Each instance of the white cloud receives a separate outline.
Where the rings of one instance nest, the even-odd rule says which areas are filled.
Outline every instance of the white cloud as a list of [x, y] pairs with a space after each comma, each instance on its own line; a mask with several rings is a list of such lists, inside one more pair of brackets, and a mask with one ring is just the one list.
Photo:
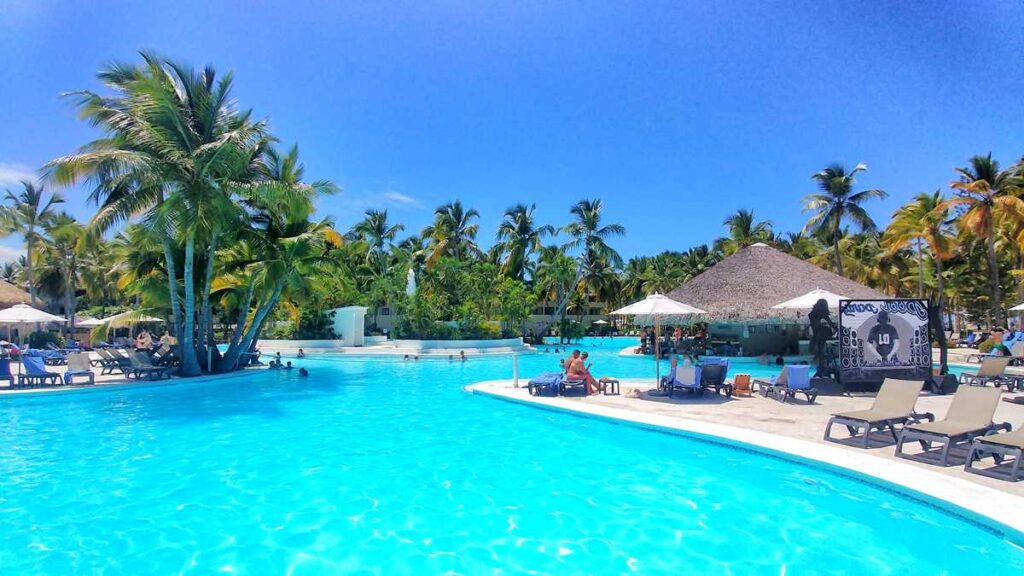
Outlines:
[[0, 244], [0, 263], [11, 262], [16, 261], [17, 259], [25, 254], [24, 248], [20, 247], [13, 247]]
[[357, 194], [345, 193], [327, 200], [328, 205], [332, 205], [346, 209], [359, 211], [392, 207], [399, 208], [416, 208], [422, 206], [422, 202], [413, 196], [393, 191], [371, 192]]
[[411, 196], [397, 192], [390, 191], [383, 193], [382, 197], [391, 204], [405, 206], [420, 206], [421, 202], [417, 199]]
[[21, 164], [0, 162], [0, 186], [7, 186], [16, 184], [22, 180], [35, 181], [38, 177], [34, 170], [27, 166]]

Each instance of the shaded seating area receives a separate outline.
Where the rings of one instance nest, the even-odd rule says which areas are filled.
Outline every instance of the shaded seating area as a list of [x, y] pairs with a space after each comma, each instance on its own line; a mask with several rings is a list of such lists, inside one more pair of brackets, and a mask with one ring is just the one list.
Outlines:
[[[884, 431], [888, 430], [892, 437], [893, 442], [898, 442], [897, 426], [902, 427], [909, 422], [917, 423], [923, 420], [934, 421], [934, 417], [931, 413], [917, 414], [914, 408], [924, 384], [923, 381], [914, 381], [886, 378], [873, 402], [870, 409], [832, 414], [824, 431], [824, 440], [832, 442], [848, 444], [855, 440], [861, 448], [868, 448], [872, 430]], [[837, 424], [846, 428], [850, 436], [842, 439], [831, 436], [832, 427]]]
[[803, 394], [809, 405], [814, 403], [818, 394], [816, 389], [811, 387], [809, 365], [785, 365], [778, 376], [773, 377], [769, 380], [755, 379], [755, 383], [765, 397], [771, 396], [784, 403], [789, 399], [795, 399], [797, 393]]
[[[898, 440], [895, 453], [897, 457], [948, 467], [951, 450], [966, 443], [970, 443], [976, 438], [1002, 429], [1009, 430], [1009, 424], [996, 424], [992, 421], [1002, 393], [998, 388], [963, 386], [957, 389], [944, 420], [904, 425]], [[911, 454], [904, 451], [905, 445], [916, 441], [921, 445], [921, 452]]]

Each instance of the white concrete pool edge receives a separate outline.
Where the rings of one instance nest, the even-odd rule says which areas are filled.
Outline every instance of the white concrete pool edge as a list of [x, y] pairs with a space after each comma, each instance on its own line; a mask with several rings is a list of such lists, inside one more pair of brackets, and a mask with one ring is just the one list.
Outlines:
[[527, 396], [502, 387], [508, 381], [484, 381], [465, 386], [467, 392], [547, 409], [617, 421], [629, 424], [719, 439], [723, 442], [812, 464], [819, 463], [846, 471], [867, 481], [877, 480], [881, 485], [888, 484], [912, 497], [938, 500], [960, 510], [948, 510], [970, 518], [970, 513], [1018, 532], [1013, 540], [1024, 547], [1024, 498], [959, 478], [943, 475], [899, 461], [890, 460], [825, 444], [763, 432], [752, 433], [751, 429], [690, 419], [638, 412], [582, 402], [558, 402], [553, 398]]

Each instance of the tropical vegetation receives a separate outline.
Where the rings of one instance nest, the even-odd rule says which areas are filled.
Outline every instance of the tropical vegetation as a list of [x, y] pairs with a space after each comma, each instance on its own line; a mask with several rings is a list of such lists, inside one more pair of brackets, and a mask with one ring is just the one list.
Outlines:
[[[614, 245], [626, 232], [596, 197], [567, 206], [561, 222], [539, 222], [535, 205], [512, 204], [501, 215], [486, 215], [458, 199], [438, 206], [429, 225], [414, 232], [383, 209], [370, 209], [347, 231], [315, 213], [317, 202], [339, 190], [333, 182], [307, 178], [297, 146], [281, 148], [267, 121], [235, 102], [233, 77], [209, 67], [195, 69], [146, 52], [139, 63], [114, 63], [98, 74], [105, 93], [78, 92], [68, 95], [83, 119], [99, 129], [101, 137], [42, 167], [40, 182], [24, 182], [6, 191], [0, 215], [0, 233], [24, 238], [25, 254], [0, 268], [0, 278], [24, 287], [36, 303], [58, 313], [104, 315], [130, 309], [161, 317], [180, 342], [183, 375], [232, 370], [261, 338], [332, 337], [330, 310], [349, 304], [369, 306], [368, 331], [380, 332], [387, 314], [395, 336], [413, 338], [481, 338], [526, 334], [527, 328], [573, 336], [583, 330], [580, 320], [654, 293], [671, 291], [724, 258], [755, 243], [764, 243], [895, 296], [921, 297], [976, 322], [1004, 323], [1006, 297], [1024, 298], [1024, 162], [1003, 167], [990, 154], [969, 157], [944, 189], [918, 194], [896, 210], [887, 226], [879, 227], [867, 212], [871, 202], [888, 196], [882, 189], [860, 189], [856, 182], [868, 166], [832, 164], [812, 173], [802, 208], [809, 215], [803, 230], [783, 232], [749, 210], [739, 210], [723, 219], [724, 235], [705, 244], [623, 259]], [[60, 187], [81, 183], [88, 186], [97, 213], [84, 222], [61, 210]], [[481, 237], [481, 222], [495, 216], [495, 237]], [[410, 270], [415, 277], [416, 291], [406, 290]]]

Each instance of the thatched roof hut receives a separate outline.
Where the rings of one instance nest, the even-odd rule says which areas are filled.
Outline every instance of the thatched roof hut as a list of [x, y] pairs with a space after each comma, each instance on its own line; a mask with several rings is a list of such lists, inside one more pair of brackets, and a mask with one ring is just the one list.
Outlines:
[[31, 295], [24, 290], [8, 282], [0, 280], [0, 308], [6, 308], [18, 304], [31, 304]]
[[706, 319], [725, 321], [771, 320], [797, 317], [798, 312], [772, 309], [774, 305], [819, 288], [850, 298], [887, 298], [885, 294], [758, 242], [737, 252], [668, 294], [672, 299], [701, 308], [707, 312]]

